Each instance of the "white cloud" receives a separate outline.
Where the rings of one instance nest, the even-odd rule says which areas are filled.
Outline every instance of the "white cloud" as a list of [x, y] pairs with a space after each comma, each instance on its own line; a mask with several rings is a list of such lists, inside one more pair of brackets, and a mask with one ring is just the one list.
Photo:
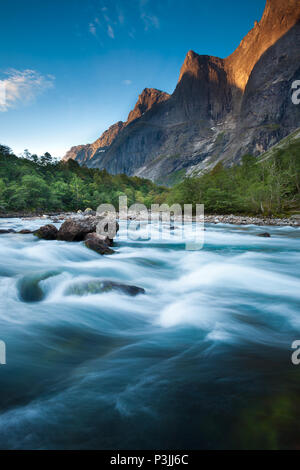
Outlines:
[[36, 71], [28, 69], [23, 71], [19, 71], [14, 69], [10, 69], [4, 73], [7, 78], [0, 80], [0, 88], [2, 92], [0, 95], [0, 112], [5, 112], [11, 108], [15, 108], [21, 105], [27, 104], [33, 101], [39, 95], [46, 90], [53, 87], [55, 78], [53, 75], [48, 75], [44, 76]]
[[128, 86], [132, 84], [132, 80], [125, 79], [127, 80], [123, 80], [122, 84], [123, 82], [123, 84]]
[[94, 24], [95, 23], [90, 23], [89, 26], [89, 31], [93, 36], [97, 36], [96, 28]]
[[109, 23], [108, 25], [107, 32], [110, 38], [114, 39], [115, 38], [114, 31], [111, 25]]

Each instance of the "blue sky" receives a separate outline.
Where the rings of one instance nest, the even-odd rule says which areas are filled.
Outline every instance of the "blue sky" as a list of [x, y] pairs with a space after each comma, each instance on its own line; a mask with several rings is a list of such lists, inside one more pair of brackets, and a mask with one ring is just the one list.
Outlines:
[[[17, 154], [27, 148], [33, 153], [41, 154], [48, 150], [53, 156], [61, 156], [73, 145], [91, 142], [113, 123], [119, 120], [125, 120], [136, 101], [139, 93], [146, 87], [153, 87], [172, 93], [176, 85], [181, 65], [188, 50], [193, 49], [196, 53], [226, 57], [238, 46], [242, 38], [253, 26], [255, 20], [260, 20], [265, 6], [265, 0], [216, 0], [212, 1], [190, 0], [17, 0], [1, 1], [0, 41], [0, 143], [10, 146]], [[3, 95], [4, 86], [6, 91], [4, 102]]]

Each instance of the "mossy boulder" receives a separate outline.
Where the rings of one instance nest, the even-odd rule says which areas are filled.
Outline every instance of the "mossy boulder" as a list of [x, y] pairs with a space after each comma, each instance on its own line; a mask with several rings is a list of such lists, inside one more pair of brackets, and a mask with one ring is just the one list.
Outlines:
[[66, 291], [66, 295], [73, 295], [82, 296], [90, 294], [96, 294], [110, 292], [115, 291], [131, 296], [136, 296], [140, 294], [145, 294], [145, 290], [143, 288], [131, 285], [128, 285], [108, 280], [100, 281], [96, 280], [94, 281], [90, 281], [78, 283], [70, 286]]
[[39, 228], [35, 233], [34, 231], [34, 235], [41, 239], [50, 240], [56, 240], [57, 238], [58, 233], [58, 229], [53, 225], [52, 224], [48, 224]]

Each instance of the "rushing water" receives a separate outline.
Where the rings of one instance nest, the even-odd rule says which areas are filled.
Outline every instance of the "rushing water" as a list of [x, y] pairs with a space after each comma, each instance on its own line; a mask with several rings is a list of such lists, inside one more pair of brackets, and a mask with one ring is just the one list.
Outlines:
[[[77, 448], [116, 449], [210, 449], [300, 447], [297, 429], [299, 420], [300, 367], [291, 363], [291, 343], [300, 338], [300, 291], [299, 286], [300, 230], [295, 228], [238, 227], [221, 225], [206, 226], [204, 249], [188, 252], [175, 230], [173, 239], [166, 241], [118, 241], [115, 255], [101, 257], [81, 244], [38, 240], [32, 235], [0, 235], [0, 339], [6, 342], [7, 365], [0, 365], [0, 448], [72, 449]], [[100, 280], [110, 280], [144, 288], [147, 293], [132, 297], [121, 291], [83, 292], [72, 291], [72, 286], [86, 286]], [[40, 226], [42, 221], [1, 220], [1, 228], [30, 228]], [[272, 235], [271, 239], [258, 238], [257, 233], [268, 230]]]

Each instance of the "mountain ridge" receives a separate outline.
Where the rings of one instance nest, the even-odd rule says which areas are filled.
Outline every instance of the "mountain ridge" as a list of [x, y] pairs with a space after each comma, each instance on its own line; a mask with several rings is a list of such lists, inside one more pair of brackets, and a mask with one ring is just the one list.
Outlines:
[[[163, 94], [156, 96], [152, 91], [152, 99], [146, 100], [147, 91], [144, 98], [145, 108], [137, 102], [135, 109], [129, 115], [126, 125], [121, 125], [115, 130], [114, 126], [108, 130], [110, 137], [108, 145], [104, 146], [102, 140], [105, 133], [90, 147], [79, 146], [79, 151], [72, 154], [72, 158], [91, 167], [105, 168], [112, 173], [125, 173], [132, 175], [144, 176], [156, 181], [163, 182], [166, 175], [184, 171], [186, 175], [198, 173], [213, 166], [221, 159], [229, 165], [239, 160], [243, 154], [248, 152], [259, 155], [298, 127], [300, 122], [300, 114], [297, 107], [292, 104], [290, 97], [291, 81], [300, 76], [300, 2], [296, 0], [267, 0], [265, 9], [260, 22], [255, 22], [254, 26], [243, 39], [235, 51], [225, 59], [204, 55], [199, 55], [193, 51], [188, 52], [182, 65], [177, 85], [172, 95]], [[85, 160], [81, 158], [82, 153], [88, 156]]]
[[90, 144], [81, 145], [72, 147], [63, 158], [62, 160], [75, 159], [82, 164], [87, 164], [93, 157], [98, 150], [100, 151], [105, 149], [110, 146], [113, 141], [122, 129], [128, 125], [131, 122], [139, 118], [151, 107], [155, 104], [163, 101], [169, 98], [170, 94], [154, 88], [145, 88], [139, 96], [134, 108], [129, 114], [126, 122], [119, 121], [111, 126], [105, 131], [102, 134], [97, 140]]

